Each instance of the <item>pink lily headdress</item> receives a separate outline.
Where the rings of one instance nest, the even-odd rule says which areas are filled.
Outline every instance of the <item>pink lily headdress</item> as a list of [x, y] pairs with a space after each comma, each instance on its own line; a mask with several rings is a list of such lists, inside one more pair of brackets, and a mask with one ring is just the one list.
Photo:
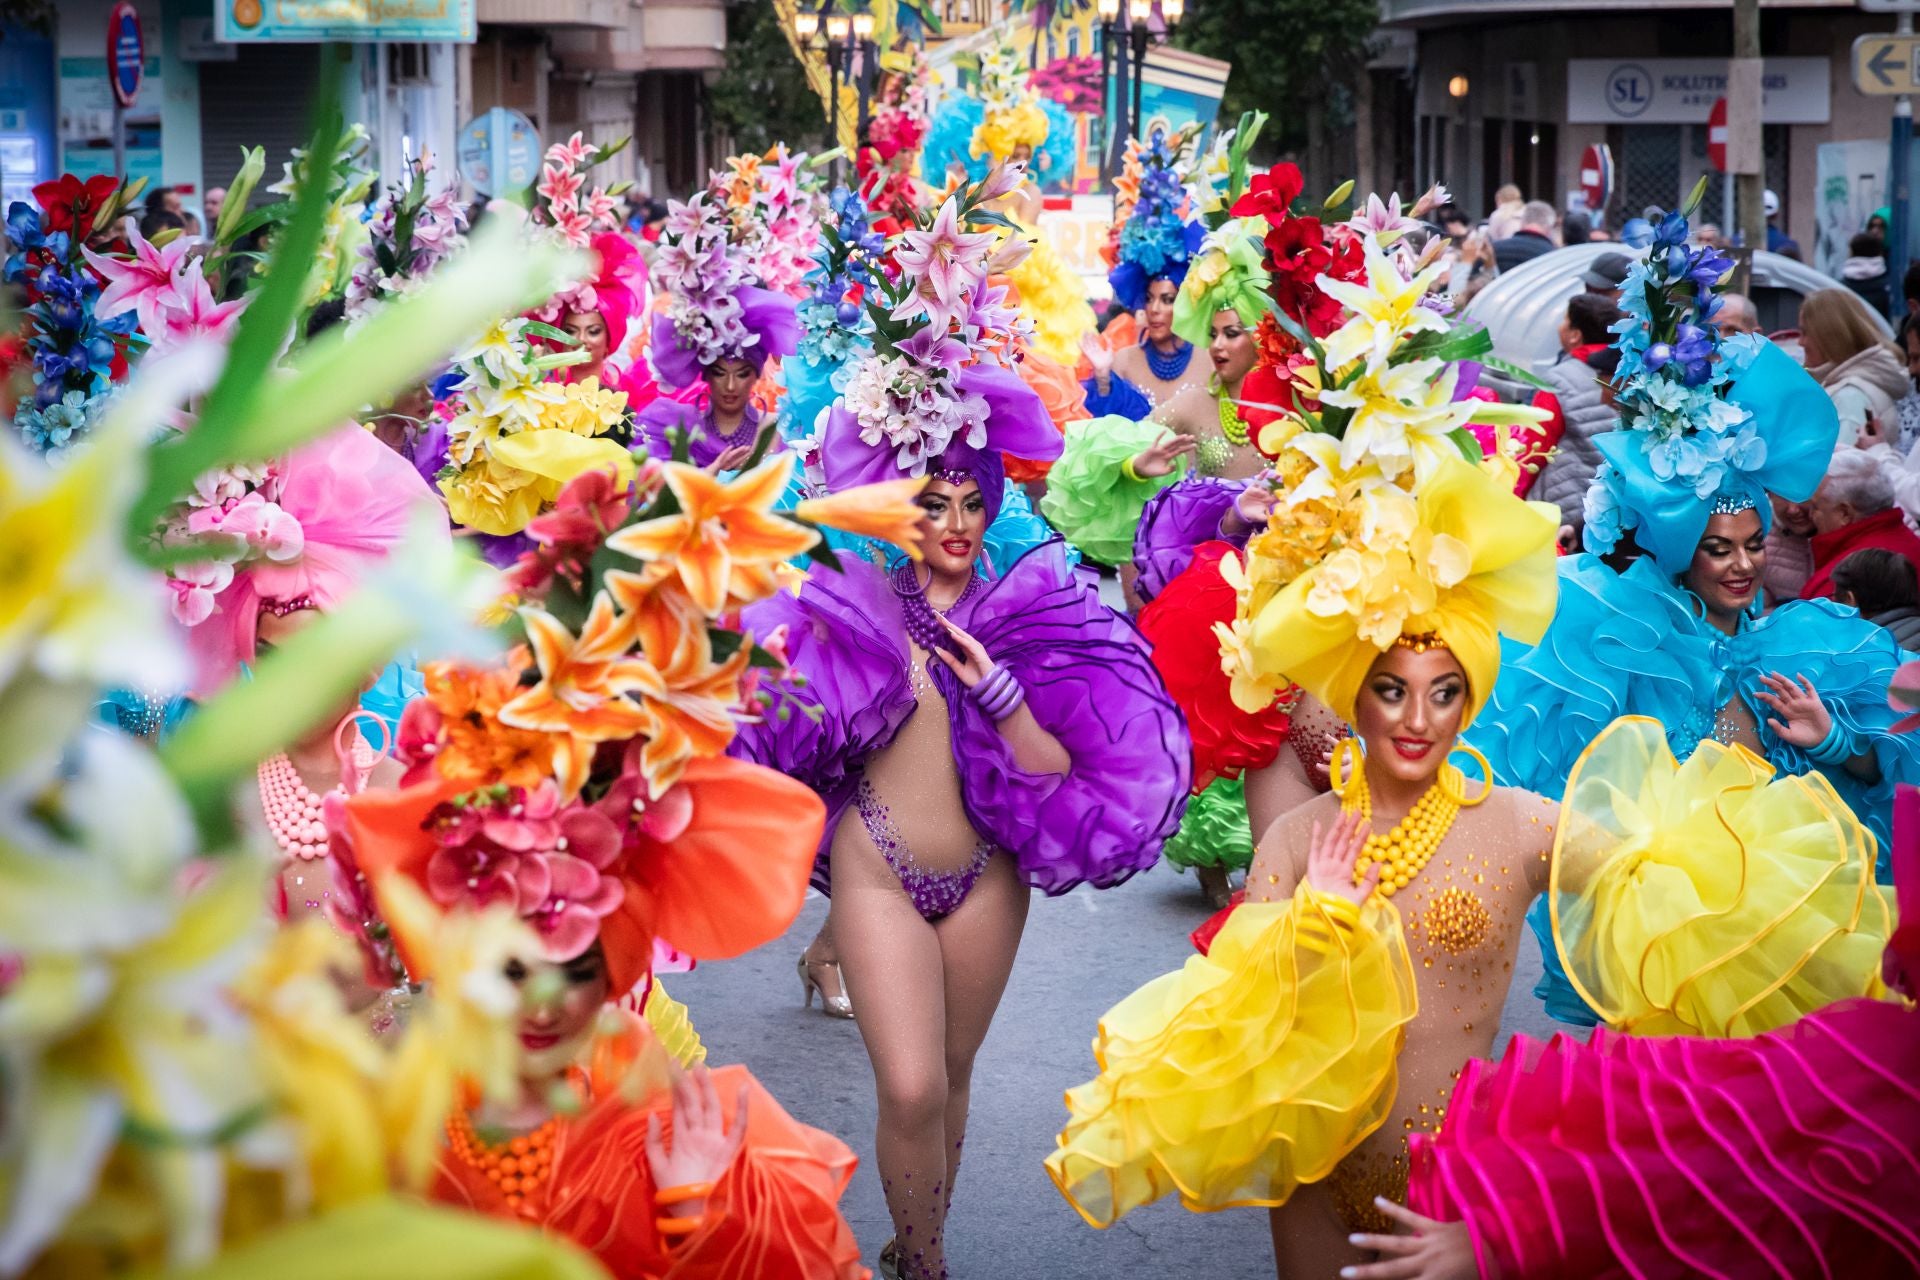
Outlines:
[[727, 359], [743, 359], [762, 369], [768, 357], [786, 357], [796, 351], [800, 329], [793, 298], [755, 285], [741, 253], [730, 244], [731, 219], [721, 196], [709, 187], [684, 203], [672, 202], [653, 269], [655, 281], [668, 293], [668, 306], [654, 315], [649, 356], [660, 383], [676, 389], [692, 385], [706, 368]]
[[1030, 243], [1014, 235], [996, 252], [994, 232], [965, 229], [976, 224], [1009, 225], [983, 206], [1017, 187], [1025, 174], [1016, 163], [996, 169], [975, 187], [949, 197], [925, 225], [903, 231], [891, 247], [899, 278], [877, 282], [867, 306], [875, 325], [874, 350], [853, 366], [842, 400], [832, 408], [821, 441], [821, 466], [828, 488], [835, 490], [906, 475], [975, 479], [986, 502], [989, 521], [997, 514], [1004, 492], [1004, 453], [1029, 461], [1048, 462], [1060, 456], [1063, 441], [1042, 400], [1015, 370], [1025, 333], [1003, 285], [988, 284], [989, 275], [1010, 270], [1030, 251]]
[[347, 426], [274, 462], [202, 475], [192, 495], [174, 511], [160, 533], [163, 544], [205, 549], [208, 558], [177, 567], [169, 580], [175, 619], [186, 626], [200, 690], [216, 687], [254, 659], [261, 612], [330, 608], [348, 595], [360, 578], [398, 546], [420, 506], [438, 506], [437, 497], [406, 459], [357, 426]]

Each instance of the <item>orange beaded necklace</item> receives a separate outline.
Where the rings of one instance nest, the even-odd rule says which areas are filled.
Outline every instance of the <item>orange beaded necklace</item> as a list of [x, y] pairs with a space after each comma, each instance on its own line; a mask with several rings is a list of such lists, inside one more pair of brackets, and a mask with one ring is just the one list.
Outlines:
[[446, 1120], [448, 1147], [461, 1163], [480, 1172], [501, 1191], [510, 1210], [520, 1212], [546, 1184], [552, 1172], [554, 1150], [561, 1118], [555, 1115], [528, 1133], [491, 1145], [480, 1137], [472, 1125], [471, 1112], [478, 1099], [470, 1090]]

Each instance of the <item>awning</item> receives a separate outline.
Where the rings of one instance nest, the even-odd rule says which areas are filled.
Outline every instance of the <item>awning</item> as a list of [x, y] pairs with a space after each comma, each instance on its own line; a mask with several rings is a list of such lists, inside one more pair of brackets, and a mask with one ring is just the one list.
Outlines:
[[636, 0], [477, 0], [477, 20], [483, 25], [596, 28], [606, 30], [625, 28], [636, 15]]

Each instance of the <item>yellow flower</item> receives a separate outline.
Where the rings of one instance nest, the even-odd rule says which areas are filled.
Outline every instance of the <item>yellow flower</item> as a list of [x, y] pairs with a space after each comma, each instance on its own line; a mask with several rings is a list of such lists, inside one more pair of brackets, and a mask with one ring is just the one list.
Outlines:
[[794, 455], [782, 452], [729, 483], [684, 464], [664, 463], [667, 483], [680, 504], [678, 513], [632, 524], [607, 540], [608, 549], [650, 563], [649, 569], [674, 574], [693, 603], [709, 616], [715, 616], [732, 600], [761, 598], [776, 588], [770, 567], [808, 550], [818, 539], [818, 533], [777, 514], [772, 508], [786, 487]]
[[601, 436], [620, 425], [625, 415], [627, 396], [625, 392], [603, 389], [597, 377], [590, 376], [577, 383], [566, 384], [562, 400], [554, 405], [542, 416], [541, 423], [547, 428], [564, 430], [579, 436]]
[[438, 485], [446, 499], [450, 517], [458, 524], [485, 534], [505, 535], [519, 532], [540, 513], [544, 499], [539, 476], [484, 458], [438, 481]]
[[1322, 275], [1316, 282], [1323, 292], [1343, 305], [1351, 313], [1346, 322], [1323, 342], [1328, 369], [1338, 371], [1363, 356], [1372, 364], [1381, 363], [1409, 335], [1423, 331], [1444, 332], [1449, 324], [1439, 312], [1419, 304], [1448, 268], [1439, 262], [1407, 279], [1371, 234], [1363, 242], [1366, 284], [1350, 283]]
[[1372, 462], [1389, 481], [1411, 471], [1421, 481], [1441, 460], [1461, 458], [1460, 447], [1450, 436], [1469, 422], [1481, 401], [1453, 399], [1458, 368], [1435, 360], [1417, 360], [1398, 365], [1372, 364], [1347, 386], [1321, 393], [1322, 404], [1354, 409], [1341, 441], [1340, 464], [1350, 471]]
[[794, 513], [801, 520], [884, 541], [903, 549], [916, 561], [921, 559], [920, 527], [926, 513], [912, 500], [926, 483], [925, 478], [896, 480], [866, 485], [821, 498], [805, 499], [798, 504]]

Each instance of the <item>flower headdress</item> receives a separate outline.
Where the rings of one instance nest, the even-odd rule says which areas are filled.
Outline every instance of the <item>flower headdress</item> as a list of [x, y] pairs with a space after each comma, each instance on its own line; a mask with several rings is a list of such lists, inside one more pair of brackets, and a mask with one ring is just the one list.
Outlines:
[[684, 203], [672, 202], [653, 269], [656, 282], [668, 292], [668, 306], [654, 316], [649, 357], [660, 382], [673, 389], [691, 385], [707, 367], [726, 359], [744, 359], [761, 368], [768, 357], [791, 355], [798, 337], [793, 299], [754, 285], [742, 255], [732, 247], [732, 223], [724, 198], [710, 187]]
[[[1267, 296], [1273, 280], [1264, 263], [1264, 252], [1256, 229], [1249, 221], [1235, 220], [1205, 234], [1183, 276], [1181, 287], [1176, 299], [1172, 329], [1182, 338], [1200, 347], [1210, 342], [1212, 318], [1221, 310], [1235, 311], [1244, 325], [1254, 327], [1271, 308]], [[1143, 303], [1145, 280], [1140, 285]]]
[[1139, 167], [1132, 205], [1119, 229], [1116, 260], [1108, 278], [1116, 302], [1132, 311], [1144, 307], [1149, 284], [1157, 280], [1170, 280], [1178, 287], [1185, 279], [1190, 261], [1206, 234], [1205, 224], [1184, 217], [1187, 199], [1180, 172], [1181, 154], [1190, 146], [1197, 127], [1191, 126], [1171, 136], [1157, 127], [1146, 145], [1134, 147], [1132, 159]]
[[964, 229], [984, 223], [1006, 225], [982, 206], [1019, 185], [1020, 165], [997, 168], [986, 180], [947, 199], [926, 225], [902, 232], [891, 253], [899, 277], [876, 279], [866, 305], [874, 326], [873, 351], [851, 368], [842, 403], [834, 407], [823, 434], [821, 463], [827, 485], [834, 490], [900, 475], [963, 474], [978, 481], [991, 520], [1003, 497], [1004, 453], [1039, 462], [1058, 458], [1063, 443], [1042, 402], [1015, 371], [1022, 325], [1002, 286], [987, 283], [989, 275], [1012, 266], [1029, 246], [1016, 235], [996, 252], [994, 232]]
[[1404, 636], [1433, 632], [1458, 655], [1477, 697], [1485, 698], [1498, 665], [1498, 634], [1535, 639], [1551, 617], [1554, 595], [1552, 544], [1559, 524], [1551, 508], [1514, 498], [1510, 457], [1484, 458], [1466, 425], [1476, 420], [1500, 427], [1539, 419], [1540, 410], [1469, 399], [1468, 363], [1488, 356], [1485, 331], [1456, 328], [1430, 295], [1442, 272], [1434, 244], [1416, 255], [1405, 242], [1412, 223], [1395, 200], [1370, 199], [1365, 210], [1336, 229], [1337, 249], [1320, 242], [1317, 221], [1292, 216], [1293, 174], [1256, 182], [1251, 200], [1270, 201], [1290, 244], [1306, 229], [1287, 225], [1314, 221], [1311, 259], [1331, 268], [1348, 256], [1357, 261], [1358, 279], [1323, 272], [1310, 299], [1275, 278], [1290, 299], [1271, 313], [1287, 344], [1257, 443], [1277, 463], [1277, 498], [1266, 528], [1250, 539], [1235, 622], [1219, 629], [1237, 703], [1257, 711], [1291, 680], [1346, 716], [1372, 658]]
[[454, 185], [445, 185], [430, 195], [434, 163], [425, 155], [409, 167], [408, 181], [391, 185], [375, 203], [367, 223], [368, 239], [362, 244], [346, 291], [346, 318], [350, 324], [366, 319], [383, 301], [415, 289], [429, 272], [464, 246], [467, 220]]
[[802, 331], [794, 358], [783, 362], [782, 375], [785, 386], [779, 409], [782, 434], [811, 465], [818, 450], [817, 439], [824, 414], [845, 389], [847, 366], [870, 351], [873, 326], [864, 306], [869, 291], [886, 278], [886, 237], [872, 224], [867, 207], [859, 196], [841, 187], [831, 197], [832, 220], [823, 224], [814, 266], [806, 278], [811, 294], [799, 304], [798, 317]]
[[788, 561], [817, 547], [822, 523], [910, 542], [919, 513], [900, 484], [776, 510], [794, 459], [782, 453], [730, 483], [680, 463], [651, 460], [628, 482], [600, 470], [579, 477], [529, 530], [535, 544], [509, 574], [527, 643], [494, 668], [429, 662], [424, 697], [407, 707], [397, 751], [408, 770], [400, 792], [356, 796], [335, 822], [336, 851], [377, 886], [386, 873], [409, 876], [445, 905], [508, 903], [533, 926], [551, 960], [569, 960], [601, 940], [617, 995], [642, 979], [655, 937], [701, 959], [729, 956], [778, 934], [799, 909], [825, 813], [815, 795], [780, 774], [724, 756], [738, 724], [766, 709], [759, 674], [783, 668], [777, 641], [769, 648], [729, 624], [742, 606], [778, 591]]
[[454, 359], [459, 378], [452, 395], [459, 409], [446, 427], [446, 459], [436, 478], [454, 522], [493, 537], [518, 534], [557, 497], [566, 483], [587, 470], [610, 467], [623, 478], [632, 475], [632, 459], [616, 436], [627, 421], [627, 394], [603, 387], [595, 376], [571, 383], [551, 379], [550, 373], [582, 358], [579, 352], [536, 353], [533, 338], [569, 342], [563, 332], [523, 317], [498, 321]]
[[[34, 391], [14, 412], [13, 426], [36, 452], [54, 452], [75, 443], [98, 420], [110, 383], [125, 377], [127, 342], [134, 329], [134, 315], [111, 305], [116, 300], [110, 287], [102, 309], [102, 281], [87, 259], [84, 243], [97, 227], [108, 225], [133, 197], [108, 175], [85, 180], [68, 175], [33, 188], [43, 212], [20, 200], [9, 207], [6, 231], [12, 249], [0, 278], [23, 290]], [[183, 244], [172, 253], [176, 262], [187, 248]]]
[[160, 544], [196, 555], [171, 570], [174, 618], [187, 627], [201, 691], [208, 691], [253, 661], [262, 610], [328, 609], [341, 601], [364, 575], [400, 545], [418, 511], [435, 507], [433, 494], [407, 461], [358, 426], [349, 426], [299, 449], [283, 459], [254, 466], [233, 467], [200, 476], [190, 497], [170, 512], [159, 534]]
[[615, 155], [626, 146], [626, 140], [605, 146], [586, 143], [582, 132], [575, 132], [566, 142], [552, 144], [544, 155], [541, 174], [533, 189], [538, 198], [533, 204], [530, 217], [538, 225], [550, 228], [568, 244], [581, 249], [590, 245], [594, 234], [618, 229], [617, 200], [627, 184], [620, 183], [611, 188], [587, 183], [590, 170]]
[[1621, 359], [1615, 377], [1620, 429], [1594, 437], [1603, 460], [1586, 497], [1584, 542], [1592, 552], [1610, 552], [1628, 530], [1669, 575], [1685, 571], [1711, 514], [1757, 509], [1764, 529], [1771, 521], [1770, 492], [1796, 502], [1808, 498], [1826, 473], [1839, 432], [1838, 413], [1812, 376], [1766, 340], [1746, 337], [1723, 340], [1713, 322], [1733, 262], [1713, 247], [1689, 248], [1686, 213], [1672, 213], [1661, 219], [1646, 257], [1631, 266], [1619, 300], [1626, 317], [1615, 325]]
[[943, 98], [932, 120], [926, 150], [929, 166], [942, 172], [955, 161], [965, 166], [970, 180], [981, 180], [989, 170], [1007, 162], [1019, 145], [1032, 148], [1027, 170], [1036, 181], [1046, 176], [1072, 173], [1074, 140], [1071, 119], [1063, 106], [1030, 90], [1024, 58], [1010, 45], [996, 45], [980, 53], [978, 95], [952, 91]]
[[879, 221], [893, 223], [884, 229], [895, 232], [912, 220], [921, 202], [914, 176], [929, 132], [931, 119], [927, 99], [928, 67], [917, 46], [909, 43], [902, 50], [882, 56], [883, 78], [879, 101], [874, 104], [867, 129], [866, 144], [855, 153], [855, 169], [860, 195]]
[[808, 156], [791, 154], [782, 142], [764, 154], [731, 157], [727, 162], [730, 174], [714, 174], [713, 183], [724, 196], [733, 224], [732, 241], [749, 272], [766, 288], [801, 298], [807, 291], [803, 283], [818, 243], [818, 219], [814, 195], [802, 180], [808, 169]]

